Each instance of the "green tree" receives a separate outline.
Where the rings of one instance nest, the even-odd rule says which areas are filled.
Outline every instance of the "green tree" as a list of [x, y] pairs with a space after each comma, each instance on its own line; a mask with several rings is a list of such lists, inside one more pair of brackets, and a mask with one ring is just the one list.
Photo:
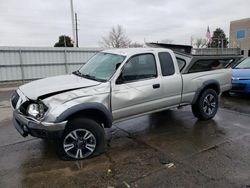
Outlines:
[[73, 47], [74, 46], [72, 41], [70, 37], [65, 35], [61, 35], [60, 37], [59, 35], [59, 41], [55, 43], [54, 47]]
[[209, 44], [209, 47], [217, 48], [221, 48], [223, 45], [223, 48], [227, 48], [228, 46], [228, 38], [227, 38], [225, 33], [221, 28], [217, 28], [213, 33], [212, 40], [211, 44]]

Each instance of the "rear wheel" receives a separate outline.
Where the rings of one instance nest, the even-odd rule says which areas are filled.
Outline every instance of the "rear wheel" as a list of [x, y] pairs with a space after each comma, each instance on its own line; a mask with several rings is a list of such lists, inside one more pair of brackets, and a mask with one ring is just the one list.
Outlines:
[[101, 154], [105, 149], [105, 136], [104, 129], [98, 123], [93, 120], [85, 118], [78, 118], [69, 121], [60, 142], [59, 154], [62, 159], [69, 159], [78, 160], [92, 157]]
[[218, 95], [215, 90], [211, 89], [205, 89], [199, 97], [195, 104], [192, 105], [192, 111], [195, 117], [196, 117], [201, 120], [207, 120], [212, 118], [216, 115], [218, 108]]

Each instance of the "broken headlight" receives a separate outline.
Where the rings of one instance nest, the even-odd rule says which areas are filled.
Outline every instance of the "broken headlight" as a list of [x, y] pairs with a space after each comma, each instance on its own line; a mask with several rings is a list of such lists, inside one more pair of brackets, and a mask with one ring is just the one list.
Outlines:
[[37, 119], [39, 119], [43, 118], [44, 115], [47, 109], [47, 108], [43, 103], [39, 102], [40, 103], [32, 103], [28, 106], [27, 111], [28, 115], [29, 115]]

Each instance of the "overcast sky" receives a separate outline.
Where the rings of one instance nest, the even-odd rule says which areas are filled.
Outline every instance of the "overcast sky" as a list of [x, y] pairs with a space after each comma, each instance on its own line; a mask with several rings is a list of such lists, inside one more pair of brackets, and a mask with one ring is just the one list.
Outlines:
[[[101, 40], [101, 36], [107, 35], [112, 26], [119, 24], [124, 27], [129, 38], [137, 42], [143, 43], [144, 39], [148, 42], [151, 41], [160, 41], [164, 39], [169, 39], [174, 41], [174, 43], [185, 44], [189, 44], [191, 36], [195, 38], [200, 37], [204, 37], [209, 24], [211, 32], [218, 27], [222, 28], [228, 36], [230, 21], [250, 17], [249, 9], [250, 5], [250, 0], [210, 0], [206, 1], [196, 0], [104, 0], [74, 0], [74, 7], [79, 19], [79, 43], [80, 47], [98, 46], [98, 42]], [[59, 35], [64, 34], [72, 36], [70, 6], [70, 0], [0, 0], [0, 46], [53, 46]]]

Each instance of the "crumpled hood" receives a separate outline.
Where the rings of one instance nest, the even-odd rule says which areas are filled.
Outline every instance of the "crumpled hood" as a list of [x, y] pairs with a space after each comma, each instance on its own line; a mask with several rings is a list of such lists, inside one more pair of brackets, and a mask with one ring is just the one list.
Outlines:
[[96, 81], [95, 81], [84, 78], [71, 74], [72, 75], [63, 75], [59, 76], [51, 77], [30, 82], [30, 83], [20, 86], [19, 88], [23, 93], [24, 95], [30, 99], [35, 100], [39, 97], [40, 97], [52, 94], [57, 94], [61, 92], [64, 92], [69, 91], [74, 89], [78, 89], [87, 87], [99, 85], [101, 83]]
[[233, 69], [232, 76], [235, 77], [246, 78], [250, 78], [250, 69]]

